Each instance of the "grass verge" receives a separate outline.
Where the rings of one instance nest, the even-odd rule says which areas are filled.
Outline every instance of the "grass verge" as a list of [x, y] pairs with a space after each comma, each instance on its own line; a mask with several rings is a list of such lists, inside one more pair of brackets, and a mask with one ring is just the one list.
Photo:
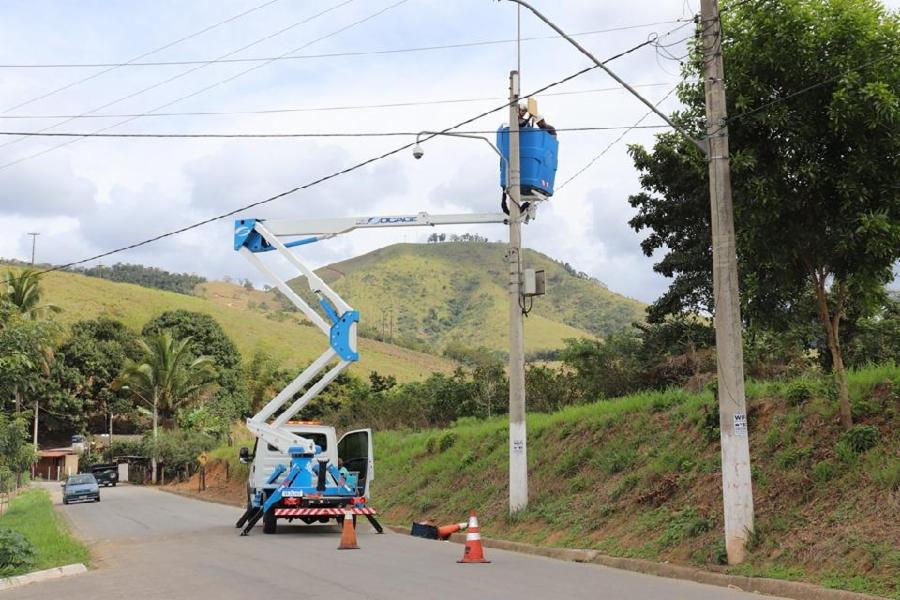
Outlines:
[[[430, 518], [442, 523], [458, 521], [475, 508], [485, 536], [550, 546], [594, 549], [609, 555], [725, 569], [717, 403], [709, 391], [697, 395], [676, 388], [572, 407], [552, 414], [528, 414], [529, 509], [511, 519], [507, 513], [508, 426], [505, 416], [481, 421], [465, 419], [444, 430], [375, 432], [376, 478], [373, 482], [373, 502], [388, 522], [401, 523]], [[840, 427], [832, 378], [811, 375], [796, 381], [747, 382], [747, 398], [756, 521], [746, 564], [728, 569], [729, 573], [801, 581], [900, 600], [900, 440], [900, 366], [882, 364], [849, 373], [855, 426], [850, 432]]]
[[18, 575], [28, 571], [40, 570], [75, 563], [89, 563], [90, 555], [86, 547], [71, 535], [62, 517], [55, 512], [48, 491], [41, 489], [33, 488], [23, 492], [12, 500], [9, 509], [0, 519], [0, 529], [6, 528], [20, 532], [34, 545], [36, 552], [34, 564], [30, 568], [3, 573], [3, 576]]

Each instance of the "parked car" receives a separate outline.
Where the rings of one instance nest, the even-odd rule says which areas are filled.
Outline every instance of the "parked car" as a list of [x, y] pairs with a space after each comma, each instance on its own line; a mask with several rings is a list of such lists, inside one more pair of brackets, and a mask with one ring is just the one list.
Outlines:
[[99, 485], [104, 486], [116, 486], [118, 479], [118, 465], [114, 464], [95, 464], [90, 467], [90, 471], [95, 477]]
[[63, 484], [63, 503], [66, 504], [77, 501], [89, 501], [100, 502], [100, 496], [99, 485], [94, 475], [89, 473], [70, 475]]

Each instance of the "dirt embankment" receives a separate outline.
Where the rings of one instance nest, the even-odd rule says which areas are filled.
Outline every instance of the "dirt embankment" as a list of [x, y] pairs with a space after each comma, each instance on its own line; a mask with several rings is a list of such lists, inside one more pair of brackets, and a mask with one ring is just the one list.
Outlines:
[[201, 481], [201, 472], [197, 472], [190, 479], [164, 486], [166, 490], [201, 499], [244, 507], [246, 503], [246, 494], [247, 484], [246, 475], [242, 473], [235, 474], [229, 464], [223, 460], [212, 460], [205, 466], [205, 490]]

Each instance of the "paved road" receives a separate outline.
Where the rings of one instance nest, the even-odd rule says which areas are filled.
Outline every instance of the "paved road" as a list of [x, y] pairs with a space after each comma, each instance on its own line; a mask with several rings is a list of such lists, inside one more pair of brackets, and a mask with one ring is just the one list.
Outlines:
[[[759, 596], [716, 587], [490, 549], [485, 551], [492, 564], [459, 565], [455, 561], [463, 554], [461, 545], [431, 541], [395, 534], [376, 535], [367, 525], [359, 528], [359, 550], [338, 552], [339, 530], [332, 526], [279, 525], [278, 535], [263, 535], [260, 527], [243, 539], [232, 525], [241, 512], [237, 508], [194, 500], [142, 487], [122, 486], [102, 489], [100, 503], [59, 506], [71, 523], [75, 534], [90, 543], [95, 556], [94, 570], [86, 574], [33, 585], [3, 593], [3, 600], [38, 599], [93, 600], [103, 598], [252, 600], [257, 598], [426, 599], [519, 599], [542, 598], [590, 599], [748, 600]], [[58, 487], [52, 489], [59, 503]]]

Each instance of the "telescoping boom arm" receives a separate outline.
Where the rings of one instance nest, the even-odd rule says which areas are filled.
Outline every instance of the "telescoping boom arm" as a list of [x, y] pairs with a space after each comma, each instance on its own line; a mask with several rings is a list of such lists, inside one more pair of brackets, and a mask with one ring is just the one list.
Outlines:
[[[268, 278], [329, 340], [329, 347], [255, 415], [247, 421], [248, 429], [264, 441], [291, 455], [312, 455], [316, 452], [313, 442], [287, 431], [283, 426], [352, 363], [359, 359], [357, 347], [357, 325], [360, 315], [289, 249], [310, 244], [358, 229], [473, 224], [506, 223], [509, 217], [500, 213], [432, 215], [422, 212], [410, 215], [382, 216], [297, 220], [240, 219], [235, 221], [234, 249], [242, 254]], [[310, 289], [316, 296], [323, 316], [288, 286], [286, 282], [264, 263], [259, 255], [271, 251], [278, 252], [304, 276]], [[325, 374], [305, 391], [299, 399], [292, 398], [326, 368]], [[336, 358], [338, 363], [329, 369], [328, 365]], [[270, 422], [282, 407], [282, 412]], [[294, 238], [285, 242], [281, 238]]]

